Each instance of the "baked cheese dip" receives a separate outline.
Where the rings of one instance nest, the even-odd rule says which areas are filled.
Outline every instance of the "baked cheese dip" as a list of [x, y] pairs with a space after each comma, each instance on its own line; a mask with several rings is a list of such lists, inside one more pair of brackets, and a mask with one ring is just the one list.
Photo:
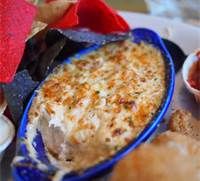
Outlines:
[[[69, 171], [81, 171], [98, 163], [110, 157], [123, 147], [132, 141], [145, 127], [149, 123], [161, 104], [163, 98], [165, 94], [166, 85], [165, 78], [165, 65], [161, 52], [149, 44], [144, 43], [136, 44], [129, 40], [126, 41], [109, 44], [78, 59], [73, 59], [71, 64], [64, 64], [60, 66], [46, 79], [44, 83], [38, 91], [29, 112], [29, 124], [38, 129], [41, 133], [49, 159], [58, 167], [67, 169]], [[26, 134], [28, 138], [32, 133], [29, 129]]]

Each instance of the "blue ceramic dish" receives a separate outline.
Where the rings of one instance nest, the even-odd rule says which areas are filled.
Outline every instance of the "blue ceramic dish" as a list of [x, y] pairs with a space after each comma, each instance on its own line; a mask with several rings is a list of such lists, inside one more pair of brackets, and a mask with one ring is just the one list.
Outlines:
[[[161, 121], [169, 106], [173, 94], [175, 78], [175, 74], [174, 67], [172, 59], [160, 37], [154, 32], [148, 29], [140, 28], [132, 30], [135, 44], [143, 41], [151, 44], [160, 50], [165, 60], [166, 70], [166, 91], [165, 96], [159, 109], [153, 118], [143, 131], [139, 135], [136, 139], [133, 140], [130, 144], [123, 148], [113, 156], [102, 162], [86, 170], [82, 174], [73, 173], [67, 174], [60, 178], [65, 181], [73, 181], [90, 180], [90, 179], [103, 174], [107, 171], [111, 169], [116, 163], [118, 161], [127, 154], [135, 148], [140, 144], [149, 138], [152, 133], [154, 132]], [[24, 113], [19, 130], [18, 135], [18, 149], [17, 156], [21, 156], [14, 162], [12, 170], [13, 177], [16, 181], [20, 181], [51, 180], [56, 172], [58, 171], [56, 167], [50, 163], [45, 153], [44, 145], [39, 131], [37, 135], [34, 139], [35, 144], [33, 146], [37, 154], [37, 159], [47, 167], [47, 171], [43, 171], [39, 169], [37, 165], [37, 161], [30, 157], [28, 151], [24, 142], [28, 120], [28, 113], [31, 105], [36, 93], [34, 93], [27, 106]], [[79, 53], [74, 57], [78, 58], [91, 52], [97, 50], [100, 46], [93, 46]], [[70, 58], [66, 60], [65, 59], [64, 63], [70, 63], [71, 58]]]

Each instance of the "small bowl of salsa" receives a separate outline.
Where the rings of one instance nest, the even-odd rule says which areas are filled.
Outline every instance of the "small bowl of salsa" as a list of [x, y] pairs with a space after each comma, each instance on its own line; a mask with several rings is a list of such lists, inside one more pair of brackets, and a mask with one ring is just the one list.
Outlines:
[[198, 103], [200, 103], [200, 49], [195, 52], [189, 55], [185, 61], [183, 65], [182, 74], [184, 83], [186, 87], [195, 97]]

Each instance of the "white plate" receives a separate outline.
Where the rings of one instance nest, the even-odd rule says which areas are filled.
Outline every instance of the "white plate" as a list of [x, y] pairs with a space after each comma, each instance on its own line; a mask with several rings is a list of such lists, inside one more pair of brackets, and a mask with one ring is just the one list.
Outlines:
[[149, 28], [155, 31], [161, 35], [163, 37], [173, 41], [179, 45], [184, 51], [187, 55], [188, 54], [192, 52], [199, 47], [200, 47], [200, 28], [198, 27], [187, 24], [181, 22], [175, 21], [169, 20], [171, 19], [157, 17], [138, 13], [126, 12], [120, 12], [120, 13], [126, 20], [130, 25], [132, 28], [141, 27]]

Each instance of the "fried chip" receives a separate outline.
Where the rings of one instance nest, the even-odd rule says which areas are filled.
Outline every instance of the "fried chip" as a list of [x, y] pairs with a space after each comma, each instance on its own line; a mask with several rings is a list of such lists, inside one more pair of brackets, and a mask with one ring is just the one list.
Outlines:
[[2, 0], [0, 6], [0, 12], [1, 14], [0, 21], [0, 69], [1, 67], [0, 74], [0, 82], [7, 83], [12, 81], [18, 66], [23, 55], [23, 53], [25, 45], [25, 41], [29, 32], [30, 31], [33, 20], [36, 13], [36, 9], [33, 5], [29, 3], [24, 0]]
[[50, 47], [54, 45], [56, 40], [58, 41], [64, 39], [66, 40], [65, 46], [63, 48], [59, 53], [57, 57], [56, 57], [54, 61], [54, 65], [57, 65], [63, 62], [63, 60], [64, 60], [70, 56], [71, 56], [80, 51], [92, 45], [90, 43], [78, 42], [73, 41], [71, 40], [60, 32], [58, 29], [50, 29], [47, 33], [45, 39], [45, 41], [47, 46]]
[[47, 24], [40, 21], [34, 21], [32, 25], [31, 32], [29, 34], [27, 38], [27, 41], [29, 39], [39, 32], [47, 27]]
[[101, 0], [79, 0], [79, 1], [70, 7], [68, 11], [64, 14], [64, 16], [54, 23], [50, 25], [51, 27], [55, 28], [66, 29], [76, 27], [82, 28], [86, 28], [92, 31], [99, 33], [107, 34], [115, 32], [128, 32], [130, 29], [129, 25], [126, 22], [117, 12], [106, 4], [105, 1]]
[[61, 34], [58, 30], [54, 29], [45, 30], [47, 29], [38, 33], [27, 41], [25, 51], [18, 69], [18, 71], [21, 71], [25, 69], [28, 70], [29, 74], [32, 78], [34, 80], [38, 81], [42, 81], [44, 77], [48, 74], [49, 71], [57, 65], [61, 63], [65, 59], [71, 55], [86, 47], [86, 43], [75, 42], [68, 39], [65, 35]]
[[47, 3], [43, 3], [38, 5], [38, 10], [36, 18], [37, 21], [45, 22], [43, 23], [49, 24], [54, 22], [63, 16], [64, 14], [73, 2], [77, 2], [74, 0], [75, 1], [63, 0], [57, 0]]
[[59, 32], [64, 35], [69, 39], [75, 42], [82, 42], [94, 44], [98, 45], [102, 45], [113, 42], [117, 41], [121, 41], [126, 39], [132, 36], [128, 33], [117, 33], [103, 34], [93, 32], [83, 29], [70, 29], [64, 30], [58, 29]]
[[2, 86], [5, 97], [7, 101], [9, 110], [12, 116], [13, 120], [17, 122], [20, 119], [23, 112], [23, 106], [26, 100], [30, 94], [36, 87], [38, 84], [38, 82], [33, 81], [29, 74], [27, 70], [23, 70], [23, 71], [17, 73], [14, 78], [13, 82], [9, 84], [3, 84]]
[[61, 51], [62, 50], [64, 46], [66, 41], [65, 39], [61, 39], [61, 40], [57, 42], [45, 51], [43, 55], [42, 55], [40, 59], [40, 63], [36, 70], [36, 73], [39, 80], [40, 80], [44, 79], [53, 68], [52, 65], [54, 63], [55, 59]]

